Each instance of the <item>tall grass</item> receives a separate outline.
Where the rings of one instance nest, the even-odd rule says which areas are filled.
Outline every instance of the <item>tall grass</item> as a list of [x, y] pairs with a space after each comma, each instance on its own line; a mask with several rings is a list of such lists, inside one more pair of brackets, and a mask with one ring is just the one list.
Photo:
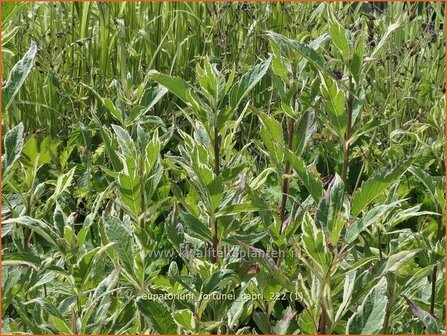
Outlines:
[[[268, 45], [265, 35], [266, 30], [280, 31], [287, 36], [309, 40], [317, 36], [302, 35], [307, 31], [326, 31], [325, 3], [301, 3], [297, 11], [295, 3], [227, 3], [173, 2], [107, 3], [74, 2], [49, 4], [41, 3], [25, 3], [3, 29], [18, 28], [14, 39], [9, 42], [15, 55], [3, 54], [3, 78], [25, 51], [32, 39], [39, 43], [39, 55], [36, 70], [28, 80], [28, 86], [20, 94], [11, 112], [4, 115], [5, 123], [11, 125], [22, 119], [26, 125], [35, 128], [50, 128], [55, 136], [68, 125], [67, 116], [74, 116], [79, 120], [86, 120], [91, 102], [92, 93], [80, 84], [103, 83], [96, 90], [102, 94], [111, 95], [115, 93], [114, 82], [124, 88], [129, 96], [134, 88], [144, 80], [148, 70], [153, 69], [166, 73], [194, 79], [194, 65], [198, 58], [208, 55], [219, 65], [235, 64], [241, 71], [249, 64], [253, 64], [260, 55], [267, 55]], [[348, 18], [347, 25], [355, 26], [359, 23], [352, 20], [353, 15], [347, 16], [348, 11], [362, 12], [370, 22], [371, 41], [377, 38], [377, 31], [382, 30], [404, 9], [414, 14], [417, 20], [405, 22], [405, 27], [387, 41], [387, 54], [378, 62], [385, 62], [387, 71], [376, 75], [386, 77], [387, 85], [378, 89], [382, 95], [373, 98], [381, 108], [380, 101], [391, 94], [409, 100], [420, 89], [428, 100], [435, 90], [442, 89], [444, 74], [438, 70], [433, 74], [431, 67], [420, 68], [419, 64], [436, 64], [439, 70], [444, 59], [442, 40], [443, 28], [437, 17], [443, 15], [443, 7], [438, 4], [420, 4], [400, 3], [385, 7], [385, 15], [390, 19], [380, 22], [384, 27], [378, 27], [374, 17], [378, 12], [363, 10], [366, 5], [352, 6], [336, 4], [339, 16]], [[388, 114], [398, 111], [389, 128], [395, 129], [418, 114], [412, 103], [385, 107], [384, 112]], [[260, 87], [252, 94], [256, 102], [265, 102], [269, 96], [265, 85]], [[156, 107], [156, 113], [162, 115], [166, 105]], [[417, 83], [410, 83], [409, 78], [420, 78]], [[427, 50], [421, 54], [415, 52], [422, 49]], [[412, 41], [410, 46], [403, 41]], [[399, 67], [394, 66], [399, 59]]]

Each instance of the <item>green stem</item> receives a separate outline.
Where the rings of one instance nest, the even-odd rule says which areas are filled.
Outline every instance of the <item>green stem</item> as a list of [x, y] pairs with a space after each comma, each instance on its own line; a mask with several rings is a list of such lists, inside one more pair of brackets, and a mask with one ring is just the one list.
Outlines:
[[[280, 212], [280, 216], [281, 224], [285, 222], [286, 216], [286, 207], [287, 199], [289, 191], [289, 178], [290, 177], [286, 176], [290, 174], [290, 162], [287, 160], [285, 165], [283, 181], [282, 186], [282, 196]], [[294, 127], [294, 121], [290, 119], [288, 123], [288, 150], [292, 150], [293, 137]]]
[[[430, 307], [430, 313], [433, 317], [434, 315], [435, 306], [436, 292], [436, 285], [437, 279], [438, 265], [435, 265], [433, 269], [432, 278], [431, 288]], [[442, 234], [442, 220], [443, 216], [440, 216], [438, 220], [437, 231], [437, 240], [438, 242], [441, 238]]]
[[[214, 152], [214, 174], [219, 177], [220, 173], [220, 142], [219, 131], [217, 125], [214, 128], [214, 142], [213, 146]], [[212, 234], [212, 249], [211, 262], [216, 264], [217, 260], [218, 238], [218, 224], [217, 220], [213, 215], [210, 219], [210, 223]]]
[[384, 322], [382, 332], [383, 334], [387, 334], [388, 332], [390, 318], [393, 306], [395, 305], [395, 275], [391, 273], [390, 272], [387, 276], [387, 288], [388, 302], [386, 308]]
[[353, 104], [354, 96], [352, 93], [353, 89], [352, 78], [352, 74], [349, 77], [349, 87], [347, 107], [347, 111], [348, 119], [347, 128], [343, 144], [343, 160], [342, 179], [346, 187], [347, 185], [347, 175], [349, 166], [350, 144], [350, 140], [352, 133], [352, 124]]

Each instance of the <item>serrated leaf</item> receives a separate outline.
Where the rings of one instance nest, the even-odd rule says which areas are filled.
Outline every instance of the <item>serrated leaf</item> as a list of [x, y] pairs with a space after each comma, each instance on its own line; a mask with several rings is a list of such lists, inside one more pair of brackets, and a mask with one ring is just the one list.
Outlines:
[[192, 312], [190, 310], [186, 309], [183, 309], [173, 312], [172, 316], [177, 325], [186, 330], [190, 331], [194, 331], [196, 326], [194, 316]]
[[343, 221], [339, 214], [342, 208], [344, 196], [344, 183], [338, 174], [335, 175], [328, 188], [324, 196], [319, 203], [315, 215], [315, 222], [318, 227], [322, 228], [326, 235], [331, 238], [331, 243], [336, 245], [340, 236], [341, 230], [343, 227]]
[[271, 325], [270, 325], [268, 316], [263, 312], [261, 311], [255, 311], [253, 314], [253, 319], [256, 324], [256, 325], [263, 334], [271, 334]]
[[366, 296], [361, 305], [349, 320], [346, 329], [346, 334], [376, 334], [380, 332], [383, 326], [384, 320], [385, 320], [386, 308], [388, 302], [387, 293], [387, 281], [385, 277], [382, 277], [378, 284], [371, 289]]
[[335, 316], [335, 320], [338, 321], [345, 313], [348, 309], [348, 306], [351, 301], [355, 283], [356, 277], [356, 272], [354, 271], [345, 275], [345, 279], [343, 289], [343, 298]]
[[386, 41], [392, 33], [403, 25], [405, 21], [406, 17], [405, 13], [401, 14], [396, 22], [387, 27], [387, 29], [385, 33], [373, 51], [370, 56], [372, 58], [376, 55], [378, 51], [382, 48]]
[[28, 216], [20, 216], [20, 217], [3, 220], [2, 223], [3, 225], [7, 225], [13, 223], [21, 225], [27, 227], [38, 234], [47, 241], [54, 246], [59, 246], [56, 242], [58, 235], [52, 229], [48, 224], [43, 221], [32, 218]]
[[384, 205], [380, 205], [374, 208], [369, 211], [361, 218], [356, 220], [347, 230], [345, 236], [345, 241], [349, 244], [355, 241], [362, 232], [372, 225], [376, 223], [388, 212], [395, 208], [400, 202], [395, 202], [390, 204]]
[[384, 273], [391, 272], [396, 272], [402, 267], [418, 253], [421, 249], [417, 249], [415, 250], [405, 251], [401, 251], [390, 255], [388, 258], [384, 271]]
[[58, 331], [62, 334], [70, 334], [70, 335], [74, 334], [69, 327], [65, 322], [65, 321], [58, 317], [54, 316], [50, 316], [50, 318], [52, 322]]
[[2, 176], [5, 180], [5, 176], [13, 166], [18, 160], [22, 151], [24, 142], [23, 140], [24, 132], [24, 126], [22, 122], [7, 132], [5, 136], [4, 143], [4, 153], [2, 156]]
[[155, 163], [158, 159], [160, 153], [161, 147], [161, 142], [158, 135], [158, 130], [156, 130], [153, 135], [151, 141], [147, 144], [145, 154], [145, 167], [146, 173], [150, 173]]
[[237, 84], [233, 86], [230, 96], [230, 104], [233, 110], [237, 108], [242, 101], [262, 78], [266, 73], [271, 63], [273, 57], [271, 55], [267, 60], [257, 65], [249, 71], [243, 75], [241, 79]]
[[315, 111], [312, 109], [308, 109], [303, 115], [300, 119], [296, 128], [294, 140], [295, 146], [295, 152], [298, 157], [301, 157], [307, 145], [313, 134], [317, 128], [315, 116]]
[[165, 305], [154, 300], [145, 300], [140, 296], [136, 301], [137, 308], [147, 317], [150, 323], [151, 327], [156, 333], [161, 334], [177, 334], [177, 326], [171, 314]]
[[352, 200], [352, 214], [353, 218], [357, 217], [360, 212], [373, 200], [382, 192], [386, 190], [396, 180], [407, 170], [412, 163], [413, 159], [409, 159], [403, 163], [393, 170], [382, 170], [377, 173], [362, 184], [361, 188], [355, 191]]
[[334, 18], [331, 22], [329, 26], [329, 34], [336, 47], [337, 47], [345, 60], [349, 60], [349, 43], [346, 35], [346, 31], [338, 21]]
[[116, 134], [118, 143], [120, 147], [122, 153], [126, 156], [130, 155], [134, 155], [136, 150], [135, 145], [133, 140], [127, 131], [121, 127], [117, 125], [112, 124], [111, 126], [115, 133]]
[[182, 222], [187, 229], [188, 234], [189, 234], [193, 237], [203, 240], [203, 241], [211, 243], [212, 238], [211, 237], [211, 231], [209, 227], [196, 217], [189, 213], [181, 212], [180, 215]]
[[322, 278], [326, 273], [328, 269], [329, 265], [329, 256], [326, 244], [325, 236], [322, 229], [317, 228], [313, 220], [307, 212], [304, 216], [302, 225], [303, 233], [301, 237], [303, 246], [305, 250], [307, 255], [314, 263], [316, 267], [314, 271], [318, 277]]
[[148, 75], [152, 79], [161, 85], [165, 87], [171, 92], [185, 103], [189, 105], [196, 106], [199, 100], [196, 94], [192, 90], [191, 86], [187, 82], [182, 79], [178, 77], [172, 77], [168, 75], [163, 74], [156, 71], [150, 71]]
[[321, 54], [318, 53], [312, 48], [296, 41], [290, 39], [282, 35], [269, 31], [268, 30], [267, 35], [280, 45], [285, 47], [289, 47], [298, 52], [304, 57], [313, 65], [319, 70], [320, 70], [328, 76], [333, 77], [334, 75], [331, 69]]
[[82, 286], [86, 281], [91, 274], [90, 270], [91, 270], [96, 261], [99, 256], [111, 246], [114, 244], [112, 243], [103, 246], [95, 248], [82, 255], [79, 259], [76, 265], [73, 276], [78, 286]]
[[267, 114], [261, 113], [259, 116], [262, 126], [260, 133], [260, 136], [263, 142], [263, 144], [266, 148], [271, 157], [270, 158], [276, 169], [278, 173], [282, 172], [281, 164], [283, 159], [283, 154], [282, 149], [284, 145], [284, 139], [283, 130], [281, 124], [275, 119]]
[[102, 98], [102, 102], [115, 119], [117, 119], [122, 124], [125, 122], [121, 113], [115, 106], [111, 99], [107, 98]]
[[327, 116], [330, 121], [333, 128], [340, 139], [344, 139], [345, 134], [348, 123], [345, 102], [345, 95], [343, 91], [339, 88], [335, 81], [329, 79], [322, 82], [321, 88], [323, 95], [325, 99], [325, 109]]
[[41, 262], [40, 258], [34, 255], [27, 253], [14, 252], [12, 253], [8, 253], [2, 254], [2, 266], [11, 266], [26, 265], [31, 267], [36, 270], [38, 270], [41, 264]]
[[115, 243], [114, 248], [123, 264], [127, 270], [133, 270], [133, 256], [132, 258], [134, 252], [133, 247], [133, 239], [132, 235], [131, 228], [126, 226], [119, 218], [111, 216], [107, 214], [104, 216], [105, 230], [106, 234], [110, 242]]
[[28, 76], [34, 64], [34, 61], [37, 54], [37, 42], [31, 41], [30, 47], [21, 60], [15, 64], [10, 73], [8, 79], [6, 83], [2, 88], [2, 111], [5, 112], [15, 95], [16, 95]]
[[365, 36], [362, 34], [357, 44], [357, 46], [352, 58], [351, 67], [352, 76], [358, 85], [360, 82], [360, 77], [362, 72], [363, 58], [364, 49], [365, 43]]
[[300, 179], [316, 203], [319, 202], [323, 194], [324, 189], [321, 180], [316, 177], [307, 167], [304, 161], [299, 157], [292, 153], [289, 149], [285, 148], [284, 153], [287, 159], [297, 174], [299, 179]]

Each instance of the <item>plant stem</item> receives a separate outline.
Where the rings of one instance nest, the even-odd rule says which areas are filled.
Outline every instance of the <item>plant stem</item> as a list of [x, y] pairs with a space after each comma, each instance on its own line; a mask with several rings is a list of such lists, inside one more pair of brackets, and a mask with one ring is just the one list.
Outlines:
[[143, 160], [144, 159], [140, 158], [139, 166], [140, 184], [140, 190], [141, 206], [140, 211], [141, 213], [139, 219], [139, 224], [142, 229], [144, 229], [145, 225], [145, 199], [144, 180], [145, 175], [144, 172]]
[[347, 128], [343, 144], [343, 160], [342, 179], [346, 187], [347, 185], [347, 176], [349, 164], [350, 146], [349, 142], [352, 134], [352, 125], [353, 103], [354, 97], [352, 93], [353, 89], [352, 78], [352, 74], [349, 77], [349, 87], [347, 107], [347, 111], [348, 119]]
[[[214, 128], [214, 146], [213, 144], [214, 152], [214, 174], [219, 177], [220, 173], [220, 142], [219, 131], [217, 125]], [[217, 220], [213, 215], [210, 219], [210, 223], [212, 234], [212, 249], [211, 262], [216, 264], [217, 260], [218, 237], [218, 230]]]
[[[286, 216], [286, 207], [287, 199], [289, 191], [289, 180], [288, 176], [284, 176], [283, 178], [282, 191], [282, 196], [280, 212], [280, 216], [281, 224], [285, 222]], [[293, 139], [294, 126], [294, 122], [291, 118], [288, 123], [288, 149], [290, 150], [292, 149]], [[290, 162], [287, 160], [285, 165], [284, 174], [285, 175], [289, 175], [290, 173]]]
[[[433, 317], [434, 316], [434, 312], [436, 295], [436, 287], [437, 277], [438, 265], [435, 265], [433, 269], [432, 278], [431, 290], [430, 305], [430, 313]], [[438, 242], [441, 238], [442, 234], [442, 220], [443, 216], [440, 216], [438, 220], [437, 231], [437, 240]]]
[[318, 334], [323, 335], [327, 334], [326, 333], [326, 311], [324, 305], [322, 304], [321, 306], [322, 312], [321, 312], [319, 324], [318, 329]]
[[385, 314], [384, 322], [382, 332], [384, 334], [388, 334], [389, 322], [392, 310], [395, 304], [395, 275], [391, 273], [390, 272], [387, 276], [387, 290], [388, 302], [385, 309], [386, 309]]
[[433, 317], [434, 315], [435, 302], [436, 290], [437, 272], [438, 268], [436, 264], [433, 269], [432, 278], [431, 290], [430, 305], [430, 313]]

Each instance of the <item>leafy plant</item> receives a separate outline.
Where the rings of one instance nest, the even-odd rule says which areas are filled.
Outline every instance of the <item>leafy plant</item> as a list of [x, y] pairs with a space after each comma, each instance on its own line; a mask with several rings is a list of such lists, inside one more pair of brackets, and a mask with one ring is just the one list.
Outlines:
[[143, 2], [115, 3], [2, 3], [3, 126], [2, 179], [2, 334], [440, 334], [445, 332], [445, 137], [445, 62], [444, 7], [438, 3], [222, 3], [218, 2], [170, 3]]

